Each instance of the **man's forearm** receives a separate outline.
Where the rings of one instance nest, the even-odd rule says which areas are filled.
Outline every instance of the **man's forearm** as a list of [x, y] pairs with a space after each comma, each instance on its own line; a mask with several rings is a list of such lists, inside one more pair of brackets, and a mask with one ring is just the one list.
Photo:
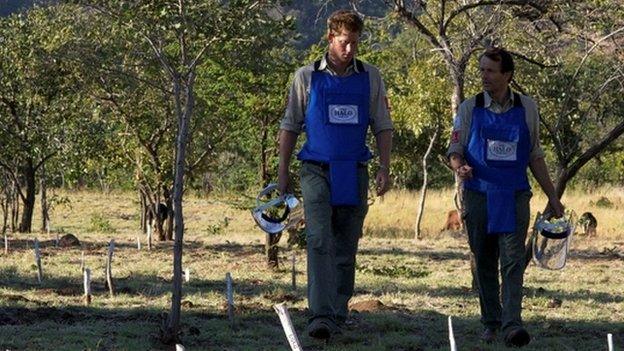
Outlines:
[[282, 194], [286, 192], [288, 187], [289, 179], [289, 166], [292, 154], [296, 144], [298, 134], [293, 132], [282, 129], [279, 135], [279, 155], [278, 178], [278, 182], [279, 190]]
[[392, 139], [393, 131], [389, 129], [390, 130], [384, 130], [376, 134], [376, 142], [380, 158], [379, 163], [380, 163], [380, 167], [384, 168], [389, 169], [390, 165], [390, 157], [392, 145]]
[[540, 157], [529, 162], [529, 166], [535, 178], [542, 189], [549, 199], [552, 198], [556, 198], [557, 196], [544, 159], [543, 157]]
[[291, 156], [295, 147], [298, 135], [299, 134], [286, 130], [280, 130], [279, 143], [279, 173], [285, 172], [286, 173], [288, 172]]

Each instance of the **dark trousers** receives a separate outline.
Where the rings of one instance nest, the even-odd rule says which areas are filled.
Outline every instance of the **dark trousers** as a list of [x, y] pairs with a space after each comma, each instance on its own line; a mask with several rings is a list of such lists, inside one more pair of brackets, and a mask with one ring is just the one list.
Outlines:
[[[516, 206], [516, 224], [515, 233], [505, 234], [487, 234], [487, 202], [485, 194], [464, 188], [463, 196], [464, 216], [471, 250], [475, 257], [476, 269], [476, 278], [479, 294], [481, 313], [481, 321], [486, 327], [494, 329], [502, 328], [504, 333], [511, 328], [523, 326], [521, 317], [523, 277], [525, 268], [525, 243], [530, 215], [529, 201], [532, 195], [531, 191], [524, 191], [516, 192], [515, 198]], [[499, 285], [499, 262], [501, 281]]]
[[331, 206], [330, 201], [330, 195], [329, 172], [328, 168], [304, 162], [300, 170], [301, 186], [303, 195], [306, 224], [307, 245], [308, 299], [309, 308], [312, 315], [311, 320], [318, 318], [326, 318], [334, 322], [340, 322], [346, 320], [348, 313], [348, 302], [353, 295], [355, 272], [355, 258], [365, 216], [368, 210], [367, 200], [368, 192], [368, 173], [365, 167], [358, 168], [358, 179], [361, 202], [361, 206]]

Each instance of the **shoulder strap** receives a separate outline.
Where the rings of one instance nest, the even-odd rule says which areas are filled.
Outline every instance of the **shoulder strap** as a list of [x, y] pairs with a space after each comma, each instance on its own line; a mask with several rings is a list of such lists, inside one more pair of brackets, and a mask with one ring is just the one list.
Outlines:
[[365, 72], [364, 64], [360, 60], [356, 59], [355, 61], [356, 67], [358, 72]]
[[514, 96], [514, 107], [523, 107], [520, 94], [516, 92], [513, 92]]
[[484, 102], [484, 95], [482, 91], [481, 93], [477, 94], [476, 97], [475, 107], [478, 107], [483, 108], [485, 103]]
[[318, 72], [321, 64], [321, 60], [318, 60], [314, 62], [314, 71], [317, 72]]

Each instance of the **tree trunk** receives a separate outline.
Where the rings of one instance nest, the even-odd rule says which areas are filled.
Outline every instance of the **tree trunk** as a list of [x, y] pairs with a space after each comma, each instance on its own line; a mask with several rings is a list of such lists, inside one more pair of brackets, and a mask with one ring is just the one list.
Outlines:
[[425, 153], [422, 160], [423, 172], [423, 182], [420, 195], [420, 199], [415, 230], [415, 238], [419, 240], [422, 239], [421, 232], [421, 223], [424, 210], [428, 181], [427, 162], [438, 135], [439, 128], [436, 128]]
[[190, 119], [193, 113], [194, 101], [194, 96], [193, 87], [195, 76], [194, 72], [191, 71], [185, 86], [186, 96], [184, 109], [181, 107], [180, 84], [179, 80], [174, 82], [174, 95], [176, 98], [176, 109], [179, 125], [176, 146], [176, 158], [174, 177], [174, 189], [173, 198], [174, 220], [175, 231], [173, 269], [173, 282], [171, 312], [168, 317], [164, 340], [175, 341], [178, 337], [180, 327], [182, 288], [182, 267], [183, 245], [184, 223], [182, 201], [183, 199], [185, 162]]
[[451, 78], [453, 85], [453, 91], [451, 97], [451, 102], [452, 116], [456, 115], [457, 112], [460, 105], [463, 101], [465, 97], [464, 92], [464, 80], [465, 70], [451, 63], [448, 63]]
[[11, 232], [14, 233], [17, 231], [19, 215], [20, 211], [20, 205], [19, 207], [20, 199], [18, 193], [17, 187], [17, 183], [13, 180], [11, 187], [11, 200], [10, 198], [11, 204]]
[[147, 203], [145, 194], [140, 190], [138, 191], [140, 203], [140, 228], [144, 234], [147, 232]]
[[269, 268], [277, 269], [279, 265], [279, 261], [278, 257], [279, 249], [278, 244], [281, 238], [282, 234], [281, 232], [276, 234], [266, 234], [265, 247], [265, 251], [267, 258], [267, 264]]
[[167, 207], [167, 214], [165, 228], [164, 227], [165, 232], [165, 236], [166, 240], [174, 240], [173, 236], [174, 226], [174, 221], [173, 200], [170, 192], [168, 189], [164, 189], [164, 193], [165, 203]]
[[41, 205], [42, 223], [41, 232], [47, 232], [49, 227], [49, 215], [47, 198], [46, 173], [45, 165], [41, 165], [41, 177], [40, 181], [41, 197]]
[[2, 232], [2, 237], [5, 238], [6, 232], [8, 226], [8, 222], [9, 210], [8, 211], [9, 206], [9, 202], [10, 200], [8, 196], [8, 194], [5, 190], [4, 196], [2, 197], [2, 201], [1, 205], [3, 217]]
[[23, 169], [23, 175], [25, 184], [26, 196], [24, 200], [23, 198], [24, 206], [21, 223], [18, 228], [19, 232], [28, 233], [32, 232], [32, 222], [35, 202], [36, 192], [36, 187], [35, 170], [32, 164], [32, 161], [29, 161], [27, 165]]
[[261, 146], [260, 155], [261, 158], [260, 163], [260, 175], [261, 185], [266, 186], [270, 181], [270, 177], [268, 169], [269, 168], [268, 161], [268, 127], [265, 119], [262, 123], [261, 130], [261, 139], [260, 148]]

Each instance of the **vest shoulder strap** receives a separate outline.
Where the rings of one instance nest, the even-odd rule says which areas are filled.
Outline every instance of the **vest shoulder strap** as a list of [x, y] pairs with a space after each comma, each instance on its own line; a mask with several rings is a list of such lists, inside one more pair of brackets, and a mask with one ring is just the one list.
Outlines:
[[318, 60], [314, 62], [314, 71], [317, 72], [318, 72], [321, 64], [321, 60]]
[[[482, 92], [476, 95], [475, 107], [478, 107], [483, 108], [484, 106], [484, 95]], [[514, 96], [514, 107], [523, 107], [523, 106], [520, 94], [516, 92], [513, 92]]]
[[520, 94], [516, 92], [513, 92], [514, 96], [514, 107], [523, 107], [523, 106]]
[[363, 62], [357, 59], [355, 61], [356, 67], [358, 72], [365, 72], [365, 70]]
[[484, 100], [484, 95], [482, 91], [481, 93], [477, 94], [476, 97], [475, 107], [478, 107], [483, 108], [485, 103]]
[[[356, 68], [358, 72], [364, 72], [366, 71], [363, 62], [357, 59], [355, 61]], [[314, 70], [315, 72], [319, 72], [320, 70], [321, 60], [318, 60], [314, 62]]]

